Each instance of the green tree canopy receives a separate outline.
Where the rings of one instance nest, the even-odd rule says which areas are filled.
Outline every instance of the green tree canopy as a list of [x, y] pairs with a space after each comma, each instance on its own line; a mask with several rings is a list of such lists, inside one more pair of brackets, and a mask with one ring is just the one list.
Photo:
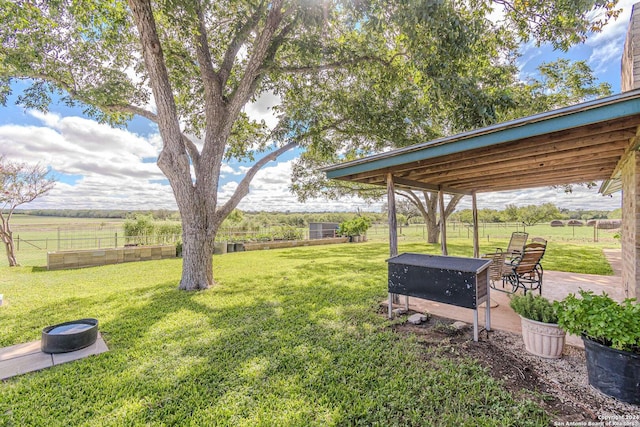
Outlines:
[[[294, 147], [303, 146], [308, 152], [296, 170], [296, 179], [302, 175], [300, 167], [314, 157], [325, 160], [346, 159], [384, 148], [390, 143], [404, 145], [433, 136], [493, 121], [499, 109], [513, 102], [501, 92], [513, 66], [512, 53], [519, 41], [531, 39], [565, 48], [596, 31], [616, 14], [614, 2], [598, 0], [555, 3], [517, 0], [456, 2], [451, 0], [399, 2], [377, 1], [227, 1], [75, 0], [0, 0], [0, 101], [5, 103], [16, 79], [25, 81], [28, 86], [18, 97], [18, 104], [46, 112], [54, 96], [71, 105], [84, 106], [86, 115], [119, 126], [136, 114], [156, 123], [164, 143], [157, 163], [171, 185], [182, 218], [184, 250], [181, 289], [204, 289], [213, 284], [212, 262], [213, 242], [220, 225], [248, 192], [250, 182], [262, 166]], [[281, 100], [279, 125], [272, 134], [265, 124], [250, 119], [243, 107], [264, 93], [277, 94]], [[222, 161], [233, 159], [254, 162], [228, 201], [217, 199]], [[486, 19], [494, 5], [504, 11], [504, 21], [494, 24]]]

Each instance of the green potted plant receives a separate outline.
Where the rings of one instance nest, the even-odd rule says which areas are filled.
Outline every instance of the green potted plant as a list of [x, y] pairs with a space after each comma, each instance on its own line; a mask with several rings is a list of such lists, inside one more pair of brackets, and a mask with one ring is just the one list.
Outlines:
[[626, 298], [622, 303], [616, 302], [605, 293], [596, 296], [592, 291], [580, 290], [580, 298], [570, 293], [564, 300], [554, 303], [557, 309], [559, 325], [569, 333], [581, 336], [584, 342], [589, 382], [592, 386], [604, 393], [620, 400], [634, 404], [640, 404], [640, 306], [635, 299]]
[[510, 306], [521, 318], [522, 335], [526, 350], [530, 353], [540, 357], [554, 359], [560, 358], [564, 349], [565, 335], [565, 331], [558, 326], [558, 318], [554, 304], [547, 299], [539, 295], [535, 296], [531, 293], [524, 295], [515, 295], [511, 298]]
[[371, 219], [364, 216], [360, 216], [347, 221], [342, 222], [339, 226], [337, 234], [340, 235], [349, 237], [351, 241], [355, 242], [359, 242], [371, 225]]

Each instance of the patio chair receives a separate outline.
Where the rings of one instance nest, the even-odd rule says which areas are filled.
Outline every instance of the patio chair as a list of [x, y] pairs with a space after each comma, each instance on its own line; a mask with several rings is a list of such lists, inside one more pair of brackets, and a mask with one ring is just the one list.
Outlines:
[[543, 269], [540, 263], [546, 250], [546, 241], [540, 241], [533, 242], [525, 246], [522, 255], [513, 259], [510, 266], [507, 267], [507, 271], [502, 275], [502, 281], [504, 292], [515, 293], [518, 289], [522, 289], [525, 295], [529, 291], [538, 290], [540, 295], [542, 290]]
[[490, 285], [492, 288], [497, 289], [496, 284], [502, 282], [502, 277], [504, 273], [506, 266], [505, 261], [506, 253], [501, 249], [497, 247], [496, 252], [488, 254], [483, 254], [480, 258], [486, 259], [490, 259], [493, 261], [490, 265], [488, 270]]
[[527, 242], [528, 237], [528, 233], [524, 232], [513, 232], [510, 239], [508, 246], [505, 252], [508, 259], [512, 259], [519, 256], [523, 254], [523, 249]]

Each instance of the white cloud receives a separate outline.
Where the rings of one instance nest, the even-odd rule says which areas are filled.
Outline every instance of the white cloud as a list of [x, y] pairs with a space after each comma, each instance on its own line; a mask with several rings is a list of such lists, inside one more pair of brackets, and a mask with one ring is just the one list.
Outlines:
[[[170, 186], [161, 184], [166, 179], [154, 162], [159, 150], [157, 134], [146, 138], [121, 129], [115, 129], [81, 117], [61, 117], [55, 114], [45, 114], [38, 112], [28, 112], [34, 117], [41, 121], [44, 126], [30, 126], [8, 125], [0, 126], [0, 153], [13, 160], [34, 163], [38, 162], [52, 169], [59, 182], [49, 194], [25, 207], [38, 208], [84, 208], [121, 209], [176, 208]], [[67, 175], [77, 176], [77, 181], [71, 184]]]
[[610, 21], [600, 33], [591, 34], [585, 44], [593, 49], [588, 61], [591, 67], [598, 73], [604, 73], [611, 67], [619, 68], [624, 44], [633, 4], [638, 0], [622, 0], [616, 5], [623, 10], [616, 20]]
[[278, 124], [278, 120], [272, 108], [276, 106], [282, 101], [278, 95], [271, 93], [263, 93], [256, 101], [246, 105], [245, 111], [249, 116], [252, 119], [257, 121], [264, 120], [267, 126], [272, 129]]
[[[383, 202], [371, 204], [355, 197], [346, 197], [336, 201], [321, 198], [302, 203], [298, 201], [295, 195], [290, 192], [291, 178], [293, 160], [262, 168], [256, 175], [250, 187], [250, 192], [239, 205], [239, 209], [250, 211], [306, 211], [311, 212], [334, 211], [354, 211], [358, 208], [364, 211], [379, 211]], [[223, 191], [225, 199], [231, 196], [229, 192]]]
[[600, 45], [595, 46], [588, 60], [588, 61], [595, 73], [601, 73], [605, 72], [614, 64], [619, 68], [618, 61], [622, 55], [623, 47], [620, 41], [616, 39], [614, 39]]

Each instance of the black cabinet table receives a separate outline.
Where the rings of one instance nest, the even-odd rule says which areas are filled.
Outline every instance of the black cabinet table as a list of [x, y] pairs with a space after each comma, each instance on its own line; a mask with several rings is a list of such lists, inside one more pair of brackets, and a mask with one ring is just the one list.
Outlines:
[[389, 318], [392, 318], [392, 295], [395, 294], [415, 297], [472, 309], [474, 310], [474, 341], [478, 341], [478, 306], [486, 301], [485, 330], [490, 331], [490, 290], [488, 269], [492, 261], [488, 259], [483, 259], [432, 255], [412, 253], [404, 253], [387, 260], [388, 266]]

